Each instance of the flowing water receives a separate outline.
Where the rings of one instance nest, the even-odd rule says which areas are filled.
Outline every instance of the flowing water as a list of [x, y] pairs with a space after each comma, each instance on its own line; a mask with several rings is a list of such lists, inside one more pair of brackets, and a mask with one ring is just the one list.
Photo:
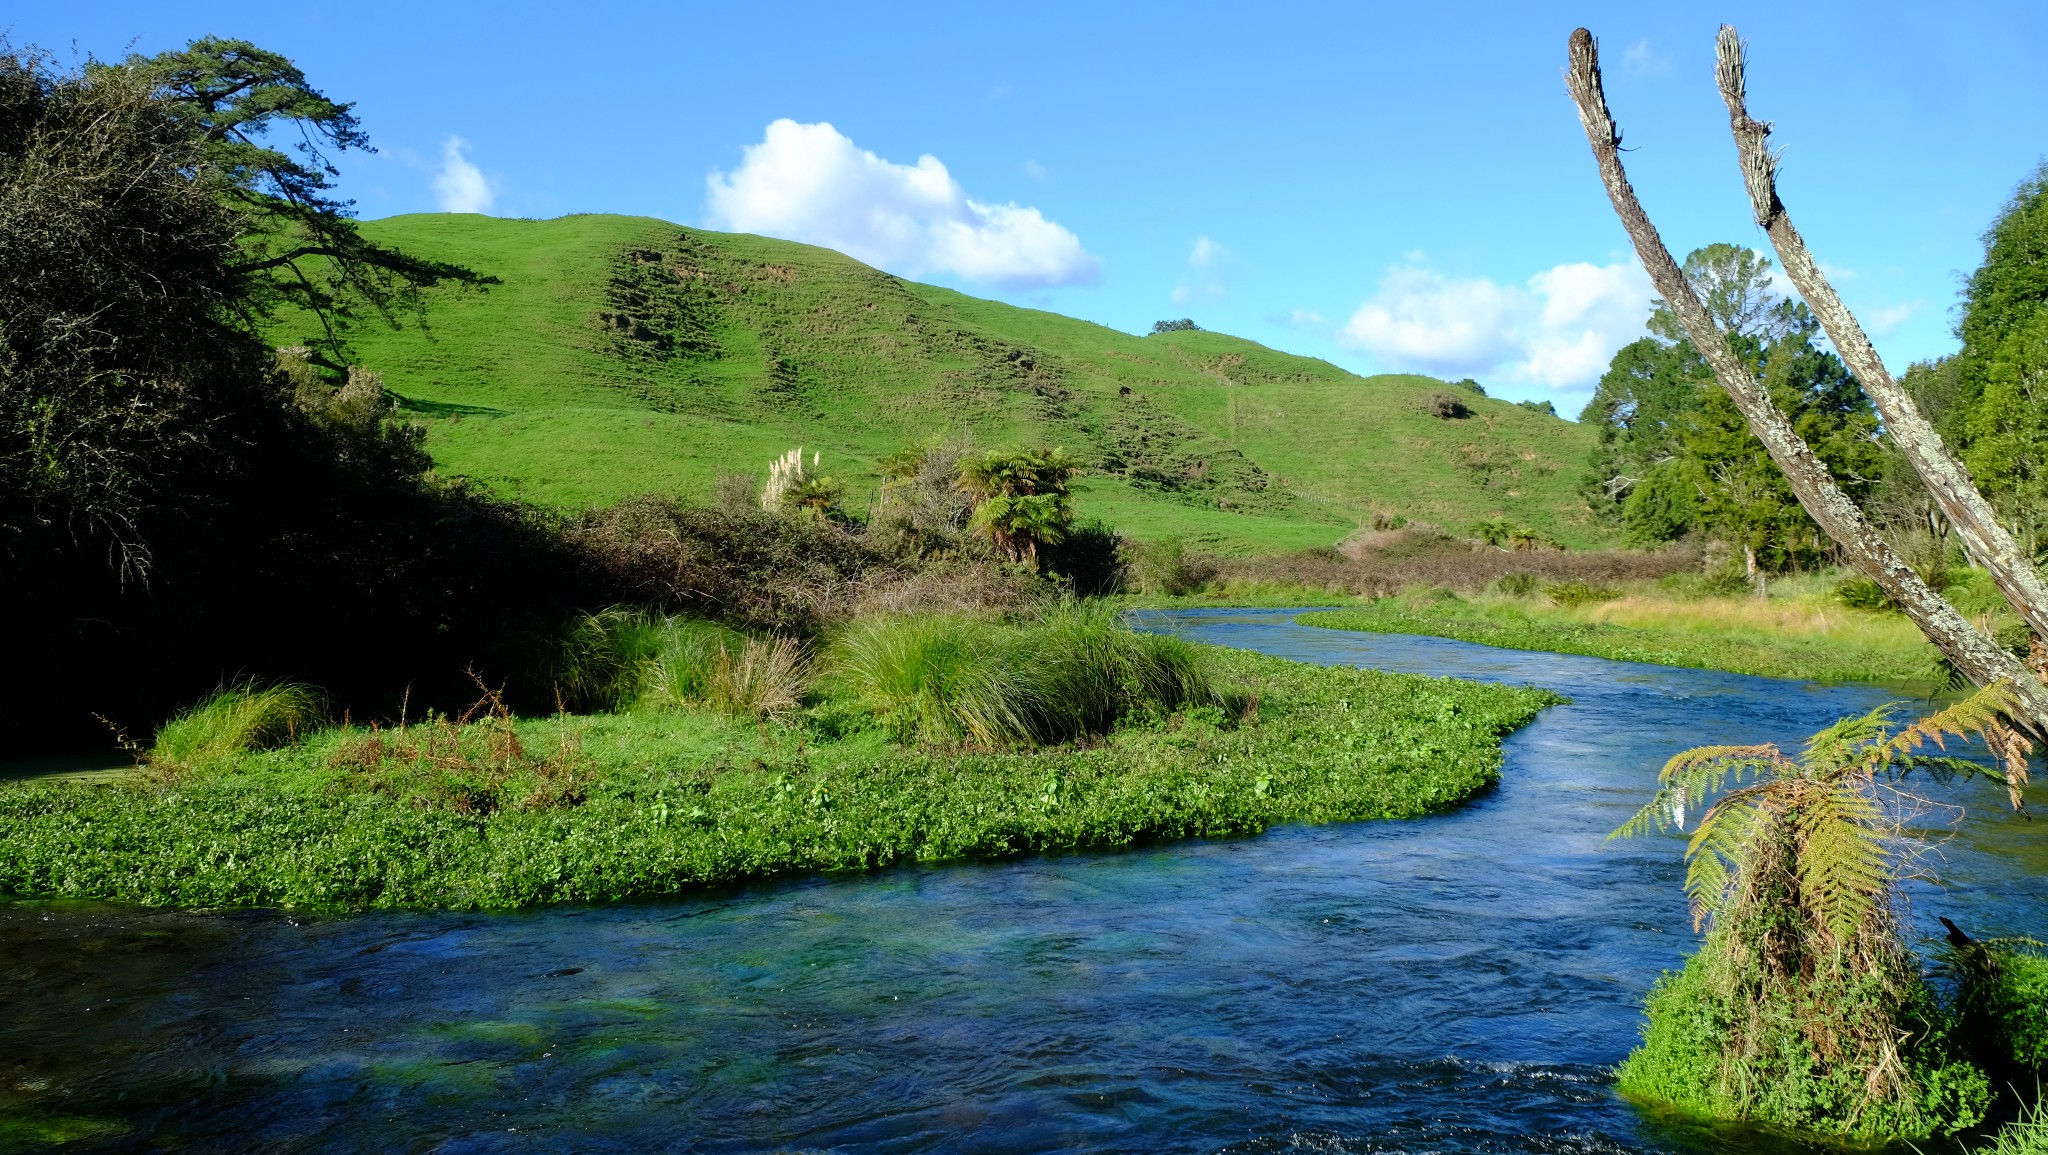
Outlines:
[[[1293, 625], [1286, 610], [1148, 614], [1145, 625], [1291, 658], [1549, 686], [1574, 698], [1508, 739], [1502, 785], [1453, 813], [1424, 820], [1276, 830], [1260, 837], [762, 885], [685, 900], [488, 915], [393, 913], [316, 920], [263, 913], [199, 915], [73, 905], [0, 904], [0, 1140], [9, 1114], [75, 1133], [79, 1149], [522, 1151], [1709, 1151], [1782, 1147], [1745, 1131], [1690, 1130], [1647, 1116], [1612, 1093], [1607, 1073], [1633, 1044], [1643, 994], [1690, 946], [1676, 837], [1602, 842], [1648, 796], [1657, 766], [1677, 749], [1709, 741], [1791, 740], [1887, 697], [1870, 686], [1824, 686]], [[1943, 795], [1971, 812], [1939, 866], [1948, 889], [1914, 888], [1915, 924], [1947, 914], [1978, 935], [2048, 932], [2048, 834], [2006, 814], [1999, 791], [1981, 783]]]

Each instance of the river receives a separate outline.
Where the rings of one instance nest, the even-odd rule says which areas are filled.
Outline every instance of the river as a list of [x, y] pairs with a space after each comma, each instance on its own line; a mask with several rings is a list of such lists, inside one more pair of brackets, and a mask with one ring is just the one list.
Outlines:
[[[1603, 841], [1649, 795], [1657, 767], [1677, 749], [1706, 742], [1795, 741], [1834, 718], [1887, 700], [1873, 686], [1817, 685], [1293, 625], [1290, 611], [1231, 610], [1142, 615], [1141, 624], [1290, 658], [1546, 686], [1574, 698], [1508, 739], [1502, 785], [1452, 813], [1423, 820], [1275, 830], [1259, 837], [759, 885], [682, 900], [488, 914], [377, 913], [337, 918], [155, 912], [81, 904], [0, 904], [0, 1148], [9, 1113], [76, 1133], [75, 1148], [376, 1151], [1567, 1152], [1797, 1149], [1739, 1129], [1692, 1129], [1648, 1116], [1612, 1093], [1607, 1073], [1633, 1044], [1643, 994], [1690, 949], [1677, 836]], [[1934, 793], [1970, 815], [1937, 864], [1946, 887], [1912, 886], [1913, 920], [1924, 930], [1945, 913], [1977, 935], [2048, 932], [2048, 834], [2005, 812], [2000, 789], [1980, 783]]]

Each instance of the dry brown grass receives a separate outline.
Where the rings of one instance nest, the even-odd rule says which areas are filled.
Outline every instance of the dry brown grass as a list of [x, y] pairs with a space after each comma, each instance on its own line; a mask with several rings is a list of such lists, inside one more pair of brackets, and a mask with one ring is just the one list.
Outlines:
[[467, 711], [453, 717], [431, 717], [425, 722], [386, 728], [373, 725], [365, 732], [344, 738], [328, 756], [329, 767], [353, 772], [343, 782], [358, 789], [395, 796], [422, 807], [445, 808], [459, 814], [483, 817], [502, 809], [543, 810], [581, 805], [596, 771], [569, 728], [561, 727], [555, 748], [534, 752], [519, 738], [511, 713], [497, 692], [485, 687], [483, 697]]

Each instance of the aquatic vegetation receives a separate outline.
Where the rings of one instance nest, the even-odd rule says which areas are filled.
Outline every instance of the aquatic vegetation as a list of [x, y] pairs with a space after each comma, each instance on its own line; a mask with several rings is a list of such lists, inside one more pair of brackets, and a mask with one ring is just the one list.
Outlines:
[[[1986, 768], [1923, 748], [1956, 737], [1982, 737], [2002, 758], [2026, 756], [2000, 719], [2011, 704], [2011, 689], [2002, 683], [1895, 733], [1887, 706], [1814, 733], [1795, 758], [1773, 745], [1700, 747], [1668, 761], [1656, 797], [1614, 835], [1624, 837], [1681, 825], [1696, 814], [1685, 883], [1697, 924], [1708, 927], [1706, 941], [1680, 974], [1665, 979], [1650, 997], [1643, 1044], [1617, 1072], [1623, 1093], [1713, 1117], [1747, 1120], [1860, 1140], [1951, 1133], [1980, 1121], [1991, 1098], [1990, 1080], [1963, 1047], [1957, 1015], [1930, 990], [1901, 935], [1896, 883], [1910, 852], [1899, 831], [1917, 800], [1890, 784], [1913, 771], [1968, 776]], [[1701, 807], [1732, 780], [1743, 784]]]
[[[1501, 737], [1559, 699], [1545, 691], [1287, 662], [1234, 651], [1193, 647], [1217, 684], [1236, 684], [1257, 695], [1256, 720], [1211, 706], [1133, 711], [1088, 745], [961, 752], [898, 746], [871, 729], [833, 736], [798, 715], [757, 723], [690, 708], [525, 720], [488, 717], [395, 733], [342, 727], [172, 783], [93, 787], [24, 783], [0, 785], [0, 895], [98, 898], [152, 905], [318, 908], [421, 907], [496, 908], [677, 893], [731, 881], [810, 871], [860, 871], [884, 865], [1257, 833], [1277, 823], [1412, 817], [1455, 805], [1497, 779]], [[1132, 667], [1158, 687], [1186, 677], [1187, 643], [1147, 641], [1149, 664]], [[530, 762], [558, 753], [581, 800], [528, 799], [549, 781]], [[436, 757], [493, 758], [513, 767], [496, 785], [475, 770], [450, 769], [448, 791], [435, 786]], [[490, 786], [488, 795], [462, 794], [463, 785]]]
[[293, 741], [322, 722], [324, 705], [318, 689], [297, 683], [280, 683], [267, 686], [246, 682], [224, 687], [171, 719], [158, 730], [147, 754], [147, 763], [158, 772], [176, 773], [249, 750], [269, 748]]

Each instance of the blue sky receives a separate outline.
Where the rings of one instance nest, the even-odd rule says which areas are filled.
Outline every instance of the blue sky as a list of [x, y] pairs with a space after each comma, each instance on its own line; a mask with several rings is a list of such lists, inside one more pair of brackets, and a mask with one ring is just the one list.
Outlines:
[[106, 56], [163, 50], [205, 33], [240, 36], [292, 56], [328, 95], [353, 102], [380, 153], [347, 160], [342, 185], [367, 217], [459, 207], [532, 218], [586, 211], [633, 213], [828, 243], [906, 275], [1137, 331], [1173, 316], [1367, 372], [1392, 368], [1478, 378], [1499, 396], [1551, 399], [1575, 413], [1613, 348], [1638, 334], [1648, 292], [1602, 194], [1559, 74], [1567, 33], [1582, 22], [1601, 38], [1612, 99], [1638, 189], [1675, 251], [1723, 239], [1768, 248], [1749, 219], [1711, 69], [1714, 29], [1728, 19], [1751, 41], [1751, 111], [1778, 124], [1783, 193], [1798, 224], [1893, 366], [1950, 351], [1957, 286], [1982, 256], [1978, 236], [2014, 186], [2048, 150], [2048, 4], [1792, 4], [1008, 5], [538, 4], [501, 2], [222, 7], [164, 3], [38, 4], [3, 18], [14, 42]]

